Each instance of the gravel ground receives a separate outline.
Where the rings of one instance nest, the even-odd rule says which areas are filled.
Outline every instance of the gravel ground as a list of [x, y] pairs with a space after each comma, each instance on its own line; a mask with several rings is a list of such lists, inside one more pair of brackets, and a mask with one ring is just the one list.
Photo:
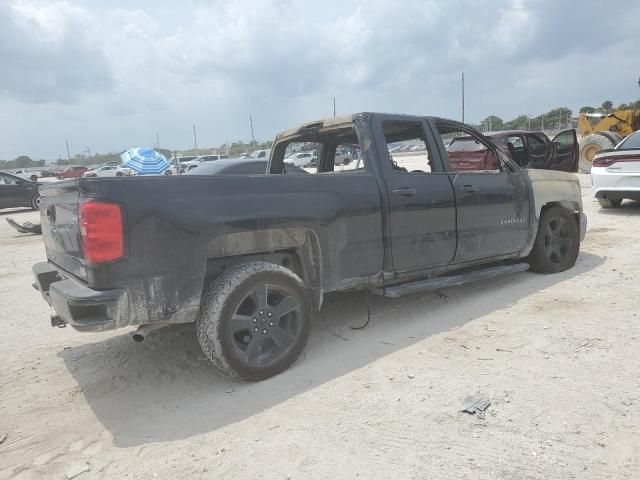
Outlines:
[[[367, 319], [364, 294], [333, 294], [316, 320], [306, 352], [287, 373], [257, 384], [237, 383], [217, 375], [203, 359], [191, 325], [159, 329], [139, 345], [124, 331], [90, 334], [49, 327], [49, 308], [31, 285], [30, 265], [45, 258], [41, 237], [19, 235], [0, 222], [0, 321], [3, 325], [0, 346], [0, 479], [179, 478], [449, 479], [640, 479], [640, 376], [637, 279], [640, 262], [640, 204], [626, 203], [618, 211], [599, 210], [583, 175], [585, 208], [590, 224], [577, 265], [569, 271], [551, 276], [523, 273], [491, 281], [393, 300], [372, 297], [372, 323], [363, 330], [350, 329]], [[492, 400], [484, 420], [461, 412], [466, 396], [479, 393]], [[0, 218], [37, 219], [37, 214], [0, 211]]]

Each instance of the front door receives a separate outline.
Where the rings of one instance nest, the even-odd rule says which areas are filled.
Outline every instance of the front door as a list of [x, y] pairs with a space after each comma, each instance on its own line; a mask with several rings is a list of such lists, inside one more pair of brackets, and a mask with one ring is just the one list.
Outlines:
[[447, 168], [453, 185], [457, 208], [457, 224], [458, 246], [455, 257], [455, 263], [459, 263], [478, 260], [485, 258], [515, 254], [524, 248], [529, 234], [529, 194], [526, 183], [506, 155], [489, 143], [477, 132], [459, 123], [441, 120], [434, 120], [434, 127], [443, 140], [462, 136], [466, 138], [471, 137], [478, 147], [486, 149], [487, 159], [482, 168], [471, 170], [456, 170], [455, 166], [465, 163], [459, 151], [455, 151], [454, 161], [449, 162], [449, 154], [442, 143]]
[[0, 208], [12, 208], [25, 206], [24, 189], [23, 185], [20, 184], [25, 182], [17, 177], [0, 172]]
[[579, 160], [579, 148], [575, 129], [562, 131], [552, 139], [553, 151], [554, 153], [551, 158], [547, 169], [571, 172], [577, 172]]
[[425, 119], [418, 117], [390, 117], [378, 117], [375, 125], [378, 142], [376, 146], [380, 159], [379, 164], [383, 174], [389, 206], [389, 227], [393, 266], [395, 273], [407, 272], [450, 264], [454, 258], [456, 247], [456, 219], [455, 200], [451, 181], [443, 166], [433, 134], [426, 127]]

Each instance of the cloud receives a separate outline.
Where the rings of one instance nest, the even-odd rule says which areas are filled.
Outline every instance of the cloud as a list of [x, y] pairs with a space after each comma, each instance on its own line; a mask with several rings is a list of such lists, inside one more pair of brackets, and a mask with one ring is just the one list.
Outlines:
[[3, 67], [0, 77], [0, 93], [26, 102], [41, 103], [70, 103], [76, 101], [81, 94], [102, 91], [111, 87], [113, 82], [107, 61], [101, 50], [97, 39], [91, 35], [91, 19], [81, 10], [73, 7], [65, 1], [38, 9], [26, 1], [10, 5], [0, 4], [0, 57]]
[[[93, 151], [148, 144], [158, 131], [164, 143], [179, 149], [191, 146], [191, 125], [198, 124], [200, 143], [216, 145], [230, 139], [248, 138], [248, 114], [254, 116], [257, 135], [263, 140], [292, 124], [330, 114], [332, 98], [337, 96], [338, 112], [366, 110], [426, 113], [457, 118], [459, 113], [460, 72], [465, 71], [467, 81], [467, 120], [478, 121], [491, 113], [507, 118], [523, 113], [536, 114], [561, 104], [575, 108], [609, 98], [615, 103], [637, 98], [637, 66], [629, 60], [638, 56], [632, 21], [640, 15], [640, 5], [631, 0], [620, 0], [614, 9], [603, 10], [601, 2], [538, 0], [494, 0], [490, 7], [480, 2], [457, 0], [446, 1], [330, 0], [320, 3], [297, 0], [193, 0], [179, 3], [140, 0], [134, 8], [127, 0], [85, 0], [80, 7], [67, 1], [22, 0], [0, 7], [0, 61], [7, 69], [0, 78], [0, 111], [11, 108], [12, 136], [0, 139], [0, 158], [37, 148], [40, 155], [57, 155], [62, 137], [91, 147]], [[42, 132], [35, 148], [25, 132], [35, 126]]]

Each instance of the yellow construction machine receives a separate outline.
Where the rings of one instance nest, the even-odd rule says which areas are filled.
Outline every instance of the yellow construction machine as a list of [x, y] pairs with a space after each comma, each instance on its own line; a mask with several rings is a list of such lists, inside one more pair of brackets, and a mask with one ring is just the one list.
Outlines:
[[579, 166], [581, 172], [589, 172], [592, 164], [593, 158], [599, 151], [612, 148], [623, 138], [635, 131], [640, 129], [640, 109], [629, 109], [625, 110], [620, 110], [610, 113], [580, 113], [578, 120], [578, 131], [583, 137], [580, 142], [579, 153]]

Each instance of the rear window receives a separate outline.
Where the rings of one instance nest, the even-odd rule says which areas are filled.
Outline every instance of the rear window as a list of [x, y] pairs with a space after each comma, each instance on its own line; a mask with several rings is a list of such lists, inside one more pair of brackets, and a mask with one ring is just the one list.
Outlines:
[[640, 131], [637, 131], [629, 136], [620, 143], [617, 149], [619, 150], [623, 150], [640, 149]]
[[458, 137], [454, 138], [447, 148], [448, 151], [453, 152], [459, 151], [462, 152], [475, 151], [479, 151], [485, 149], [484, 145], [474, 139], [470, 137]]

